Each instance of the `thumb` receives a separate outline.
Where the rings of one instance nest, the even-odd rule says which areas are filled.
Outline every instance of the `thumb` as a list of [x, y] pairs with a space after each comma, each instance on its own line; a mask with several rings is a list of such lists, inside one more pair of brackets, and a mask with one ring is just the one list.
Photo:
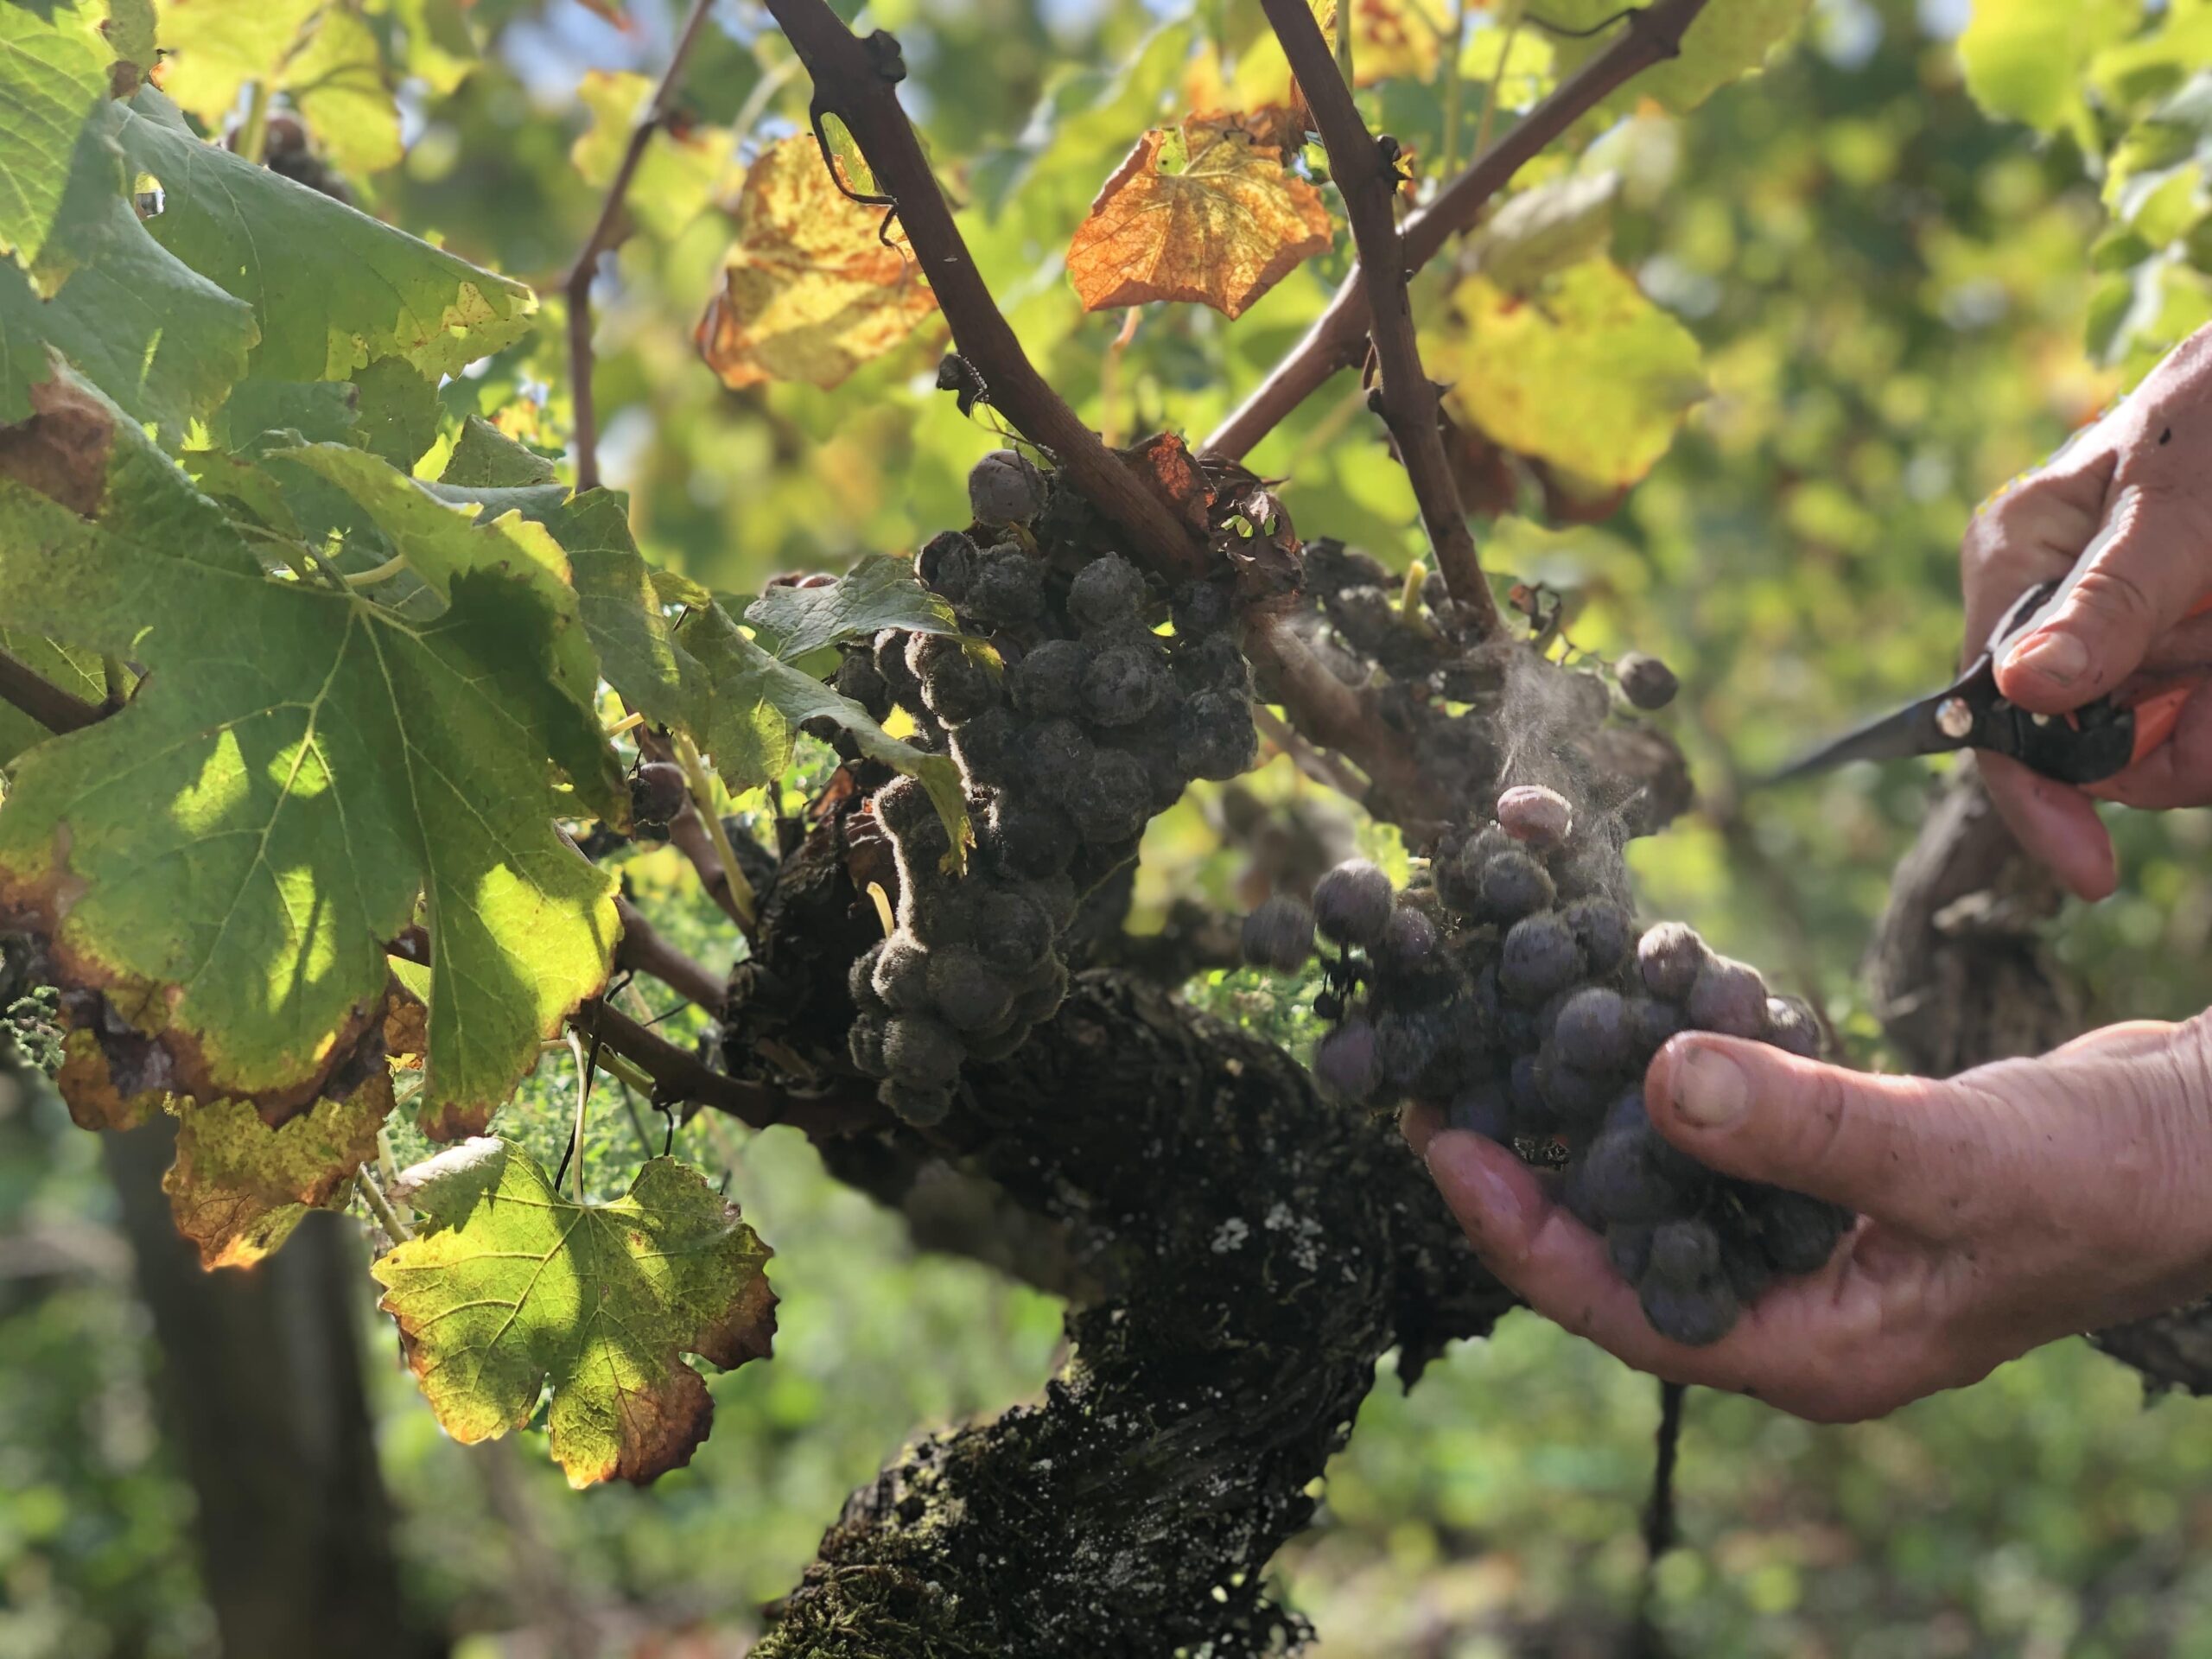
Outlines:
[[1953, 1218], [1959, 1178], [1980, 1164], [1961, 1142], [1977, 1130], [1961, 1092], [1947, 1083], [1916, 1077], [1863, 1073], [1797, 1058], [1774, 1047], [1746, 1040], [1699, 1035], [1676, 1038], [1664, 1047], [1647, 1071], [1645, 1094], [1649, 1119], [1665, 1138], [1702, 1164], [1726, 1174], [1764, 1182], [1845, 1205], [1925, 1236], [1940, 1235]]
[[2203, 525], [2174, 490], [2147, 491], [2133, 484], [2120, 491], [2099, 531], [2059, 595], [2056, 612], [2028, 635], [2013, 643], [1997, 664], [1999, 689], [2006, 697], [2034, 713], [2065, 713], [2114, 688], [2136, 670], [2154, 641], [2185, 615], [2207, 586]]

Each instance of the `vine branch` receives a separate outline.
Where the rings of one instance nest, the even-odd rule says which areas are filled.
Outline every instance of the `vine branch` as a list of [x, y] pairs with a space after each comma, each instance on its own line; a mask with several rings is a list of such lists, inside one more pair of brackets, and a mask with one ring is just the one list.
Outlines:
[[595, 1013], [595, 1034], [607, 1049], [637, 1064], [653, 1081], [657, 1099], [664, 1105], [689, 1101], [729, 1115], [757, 1129], [788, 1123], [818, 1141], [881, 1122], [884, 1114], [873, 1100], [851, 1094], [805, 1096], [722, 1072], [611, 1006], [602, 1003]]
[[84, 700], [50, 682], [12, 654], [0, 649], [0, 698], [52, 732], [64, 734], [85, 728], [101, 720], [111, 710]]
[[620, 239], [618, 233], [623, 206], [647, 145], [668, 121], [689, 60], [714, 1], [692, 0], [675, 42], [669, 62], [645, 112], [637, 119], [594, 225], [565, 279], [578, 491], [599, 486], [595, 407], [593, 394], [593, 319], [589, 293], [601, 257]]
[[670, 944], [626, 899], [617, 898], [618, 915], [622, 930], [614, 960], [620, 966], [647, 975], [710, 1013], [719, 1009], [726, 995], [724, 978]]
[[[1424, 267], [1451, 238], [1474, 226], [1490, 203], [1524, 165], [1613, 91], [1649, 66], [1678, 55], [1683, 34], [1703, 10], [1707, 0], [1656, 0], [1628, 14], [1622, 34], [1541, 99], [1516, 127], [1484, 149], [1428, 206], [1409, 217], [1402, 233], [1402, 258], [1408, 274]], [[1339, 371], [1361, 362], [1372, 316], [1368, 276], [1363, 257], [1307, 334], [1205, 443], [1203, 449], [1232, 459], [1242, 459], [1310, 395]]]
[[1393, 204], [1399, 181], [1395, 143], [1377, 142], [1364, 124], [1347, 80], [1340, 74], [1306, 0], [1262, 0], [1262, 7], [1303, 90], [1345, 207], [1363, 269], [1381, 274], [1370, 283], [1371, 333], [1380, 374], [1380, 412], [1394, 439], [1415, 495], [1422, 522], [1452, 599], [1470, 615], [1478, 637], [1489, 637], [1501, 626], [1494, 598], [1484, 575], [1443, 446], [1435, 390], [1421, 363], [1411, 308], [1408, 268]]
[[895, 204], [896, 212], [962, 354], [984, 379], [991, 403], [1029, 440], [1048, 451], [1077, 490], [1133, 542], [1128, 550], [1160, 571], [1188, 579], [1205, 574], [1205, 551], [1141, 479], [1108, 448], [1039, 374], [997, 306], [965, 245], [885, 67], [896, 54], [877, 53], [852, 33], [823, 0], [766, 0], [767, 7], [812, 78], [817, 116], [836, 115], [849, 130], [874, 175], [876, 188]]

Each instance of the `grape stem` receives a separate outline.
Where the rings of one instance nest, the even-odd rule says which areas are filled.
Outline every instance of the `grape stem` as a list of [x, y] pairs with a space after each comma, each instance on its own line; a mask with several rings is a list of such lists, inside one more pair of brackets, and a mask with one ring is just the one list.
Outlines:
[[756, 922], [757, 898], [739, 862], [714, 799], [714, 782], [706, 769], [696, 744], [688, 734], [678, 733], [673, 738], [673, 750], [687, 779], [693, 805], [721, 868], [735, 918], [750, 937]]
[[577, 486], [579, 492], [599, 486], [595, 405], [593, 394], [594, 327], [590, 290], [601, 256], [620, 241], [622, 209], [649, 141], [667, 124], [690, 57], [714, 0], [692, 0], [671, 51], [670, 60], [644, 113], [637, 119], [594, 225], [565, 278]]
[[1355, 803], [1363, 803], [1370, 789], [1367, 780], [1343, 757], [1315, 747], [1264, 704], [1255, 703], [1252, 709], [1255, 723], [1262, 736], [1290, 756], [1301, 774], [1345, 796]]
[[396, 1244], [410, 1241], [414, 1236], [412, 1230], [400, 1216], [365, 1165], [356, 1174], [357, 1185], [365, 1201], [390, 1239]]
[[[1302, 88], [1329, 157], [1331, 174], [1342, 195], [1362, 266], [1383, 276], [1370, 284], [1370, 333], [1380, 375], [1379, 410], [1394, 439], [1446, 587], [1478, 640], [1497, 632], [1502, 622], [1476, 550], [1444, 447], [1436, 391], [1421, 361], [1411, 308], [1408, 264], [1394, 207], [1401, 181], [1394, 145], [1379, 146], [1361, 117], [1351, 85], [1331, 60], [1327, 43], [1306, 0], [1262, 0], [1262, 7]], [[1340, 20], [1340, 35], [1349, 37], [1348, 20]]]

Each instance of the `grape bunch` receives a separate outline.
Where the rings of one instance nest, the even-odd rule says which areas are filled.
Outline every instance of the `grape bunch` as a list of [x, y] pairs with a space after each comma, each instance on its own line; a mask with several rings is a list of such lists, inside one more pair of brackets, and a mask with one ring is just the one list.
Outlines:
[[974, 526], [935, 536], [915, 557], [918, 578], [954, 607], [961, 635], [887, 629], [842, 663], [835, 683], [881, 720], [897, 705], [915, 720], [919, 746], [950, 755], [959, 767], [977, 836], [965, 873], [953, 874], [948, 835], [919, 783], [899, 778], [875, 791], [872, 811], [894, 845], [899, 889], [895, 931], [855, 964], [850, 987], [859, 1014], [849, 1037], [853, 1063], [881, 1081], [880, 1098], [910, 1123], [932, 1124], [948, 1109], [963, 1059], [1003, 1058], [1059, 1005], [1068, 975], [1062, 938], [1083, 898], [1131, 861], [1148, 819], [1179, 801], [1194, 779], [1228, 779], [1250, 766], [1256, 753], [1249, 669], [1231, 626], [1231, 593], [1224, 582], [1195, 582], [1169, 594], [1122, 556], [1039, 544], [1054, 482], [1016, 453], [988, 455], [969, 478]]
[[1493, 1138], [1560, 1170], [1563, 1203], [1605, 1241], [1613, 1265], [1636, 1286], [1647, 1319], [1669, 1339], [1700, 1345], [1718, 1340], [1773, 1277], [1819, 1268], [1851, 1221], [1847, 1211], [1796, 1193], [1721, 1176], [1695, 1163], [1652, 1128], [1641, 1087], [1644, 1067], [1671, 1035], [1691, 1028], [1763, 1040], [1805, 1057], [1818, 1054], [1821, 1035], [1808, 1006], [1770, 995], [1757, 969], [1713, 953], [1688, 925], [1662, 922], [1637, 937], [1615, 833], [1603, 821], [1580, 834], [1567, 798], [1546, 786], [1522, 786], [1498, 795], [1494, 821], [1440, 837], [1421, 876], [1401, 892], [1374, 863], [1355, 859], [1325, 874], [1307, 903], [1278, 894], [1246, 918], [1243, 950], [1254, 964], [1295, 972], [1314, 954], [1317, 933], [1331, 945], [1315, 1010], [1334, 1026], [1316, 1047], [1314, 1072], [1330, 1090], [1375, 1106], [1414, 1097], [1444, 1103], [1450, 1123]]

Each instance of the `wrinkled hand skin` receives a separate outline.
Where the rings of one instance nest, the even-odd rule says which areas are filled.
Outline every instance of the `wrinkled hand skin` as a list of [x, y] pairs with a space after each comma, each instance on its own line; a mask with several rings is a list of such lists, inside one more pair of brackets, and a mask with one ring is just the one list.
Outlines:
[[[2035, 713], [2062, 714], [2125, 685], [2139, 671], [2212, 666], [2212, 620], [2182, 624], [2185, 613], [2212, 590], [2212, 327], [2179, 345], [2126, 400], [2047, 462], [1984, 503], [1966, 532], [1960, 554], [1966, 607], [1964, 660], [1978, 657], [2012, 601], [2035, 583], [2064, 575], [2095, 541], [2102, 545], [2060, 612], [2033, 633], [2017, 640], [1998, 665], [1998, 685], [2005, 696]], [[2085, 899], [2106, 897], [2117, 882], [2114, 853], [2089, 794], [2139, 807], [2160, 808], [2212, 803], [2212, 686], [2191, 696], [2169, 742], [2139, 764], [2087, 791], [2042, 778], [2002, 756], [1980, 757], [1990, 793], [2024, 847]]]
[[1644, 1088], [1651, 1121], [1668, 1139], [1709, 1167], [1851, 1205], [1862, 1217], [1820, 1271], [1777, 1281], [1719, 1343], [1698, 1349], [1671, 1343], [1649, 1328], [1631, 1287], [1611, 1268], [1602, 1240], [1568, 1215], [1543, 1177], [1502, 1145], [1443, 1127], [1433, 1107], [1410, 1108], [1403, 1127], [1487, 1268], [1535, 1309], [1636, 1367], [1669, 1380], [1746, 1393], [1807, 1420], [1835, 1423], [1878, 1416], [1928, 1394], [1977, 1382], [1998, 1365], [2054, 1338], [2161, 1313], [2212, 1291], [2212, 1027], [2202, 1016], [2183, 1026], [2137, 1022], [2097, 1031], [2038, 1059], [2003, 1061], [1945, 1080], [1864, 1074], [1798, 1058], [1758, 1044], [1705, 1035], [1676, 1038], [1652, 1061]]

